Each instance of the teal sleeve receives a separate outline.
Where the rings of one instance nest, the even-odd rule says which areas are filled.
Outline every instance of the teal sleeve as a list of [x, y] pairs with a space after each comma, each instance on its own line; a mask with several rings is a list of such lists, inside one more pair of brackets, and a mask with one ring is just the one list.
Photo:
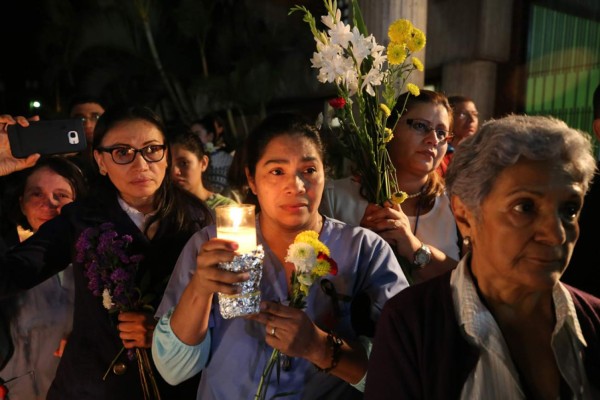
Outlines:
[[171, 308], [166, 314], [161, 317], [156, 327], [153, 335], [152, 352], [153, 359], [157, 369], [166, 382], [172, 385], [175, 385], [188, 379], [200, 372], [206, 366], [210, 353], [211, 341], [210, 330], [207, 334], [205, 338], [200, 344], [193, 346], [188, 345], [182, 342], [173, 332], [170, 325], [170, 319], [174, 308]]
[[[365, 336], [359, 336], [358, 340], [365, 349], [366, 355], [367, 353], [367, 358], [370, 358], [370, 356], [372, 348], [372, 339]], [[355, 384], [352, 384], [352, 386], [361, 392], [364, 392], [367, 376], [368, 372], [367, 372], [360, 381]]]

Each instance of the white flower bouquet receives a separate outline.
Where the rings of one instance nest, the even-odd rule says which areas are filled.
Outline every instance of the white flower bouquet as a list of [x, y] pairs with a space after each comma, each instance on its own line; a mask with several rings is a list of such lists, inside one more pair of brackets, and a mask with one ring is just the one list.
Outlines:
[[311, 59], [313, 68], [319, 69], [317, 78], [320, 82], [336, 84], [338, 97], [329, 101], [341, 125], [341, 142], [345, 148], [347, 157], [354, 162], [365, 195], [369, 202], [382, 204], [389, 199], [399, 203], [406, 199], [406, 194], [398, 191], [395, 170], [385, 147], [392, 138], [395, 125], [400, 114], [391, 115], [399, 95], [406, 89], [415, 95], [419, 95], [419, 87], [406, 81], [414, 70], [423, 71], [423, 63], [412, 54], [423, 49], [426, 39], [425, 34], [405, 19], [398, 20], [391, 24], [388, 31], [390, 41], [387, 48], [377, 43], [373, 35], [369, 35], [356, 0], [352, 0], [354, 27], [341, 21], [341, 13], [335, 0], [323, 0], [328, 14], [320, 17], [325, 29], [319, 30], [315, 19], [306, 7], [297, 5], [290, 9], [290, 14], [299, 11], [304, 13], [304, 21], [308, 23], [316, 43], [316, 51]]

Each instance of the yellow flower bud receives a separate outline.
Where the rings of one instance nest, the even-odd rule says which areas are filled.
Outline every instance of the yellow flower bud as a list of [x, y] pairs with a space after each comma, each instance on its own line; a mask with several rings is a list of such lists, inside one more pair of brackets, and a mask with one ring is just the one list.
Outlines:
[[406, 87], [407, 89], [412, 95], [416, 97], [420, 95], [420, 90], [418, 86], [414, 84], [410, 83], [407, 83]]
[[408, 198], [408, 194], [406, 192], [402, 191], [401, 191], [393, 194], [391, 199], [394, 204], [401, 204]]
[[379, 106], [382, 112], [386, 118], [389, 118], [391, 114], [391, 112], [388, 106], [382, 103]]
[[394, 135], [393, 136], [393, 131], [389, 128], [385, 128], [384, 131], [384, 135], [383, 142], [386, 143], [390, 142], [392, 139]]
[[416, 57], [413, 56], [412, 59], [413, 66], [419, 71], [423, 71], [424, 69], [423, 62], [422, 64], [421, 60]]
[[323, 44], [327, 45], [329, 41], [328, 36], [323, 32], [318, 32], [318, 36], [314, 37]]

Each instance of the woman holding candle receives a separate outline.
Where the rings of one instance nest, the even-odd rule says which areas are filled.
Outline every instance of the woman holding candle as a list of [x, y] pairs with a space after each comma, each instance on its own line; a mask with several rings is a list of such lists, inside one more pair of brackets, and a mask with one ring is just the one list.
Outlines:
[[[215, 301], [215, 293], [234, 294], [240, 292], [236, 283], [248, 280], [248, 273], [225, 271], [218, 268], [218, 263], [232, 261], [238, 248], [237, 242], [217, 238], [214, 225], [194, 235], [183, 250], [157, 313], [161, 318], [154, 335], [153, 352], [158, 369], [168, 382], [176, 383], [202, 370], [198, 400], [252, 398], [258, 386], [262, 369], [274, 348], [287, 356], [287, 361], [269, 384], [267, 398], [285, 392], [289, 398], [361, 398], [371, 340], [353, 324], [358, 318], [376, 320], [385, 301], [408, 285], [388, 243], [367, 229], [351, 227], [321, 215], [318, 210], [323, 190], [325, 174], [323, 149], [318, 130], [291, 113], [270, 116], [252, 132], [246, 143], [246, 176], [259, 211], [256, 224], [258, 241], [264, 248], [261, 313], [247, 318], [223, 319]], [[289, 282], [295, 267], [285, 261], [287, 251], [297, 234], [307, 230], [318, 232], [319, 238], [329, 249], [338, 266], [338, 273], [312, 285], [308, 294], [306, 309], [300, 310], [284, 305], [290, 291]], [[357, 297], [369, 299], [370, 306], [359, 313], [350, 313]]]
[[[35, 234], [0, 258], [0, 295], [4, 296], [32, 287], [73, 264], [75, 292], [73, 327], [47, 399], [143, 399], [143, 395], [137, 360], [131, 360], [122, 348], [148, 350], [155, 324], [152, 313], [137, 310], [109, 313], [105, 305], [112, 300], [92, 293], [92, 283], [82, 262], [75, 257], [75, 245], [82, 236], [82, 232], [112, 223], [115, 235], [131, 237], [127, 255], [142, 257], [134, 275], [135, 285], [149, 295], [146, 305], [156, 307], [160, 301], [164, 285], [183, 246], [192, 234], [211, 220], [208, 209], [194, 196], [172, 185], [169, 174], [169, 158], [164, 127], [159, 117], [150, 109], [143, 107], [120, 107], [106, 111], [96, 125], [93, 146], [97, 175], [91, 196], [64, 206], [60, 215], [42, 225]], [[27, 166], [36, 161], [36, 155], [22, 161], [11, 156], [5, 125], [18, 123], [28, 126], [26, 118], [3, 115], [0, 119], [0, 174], [5, 175]], [[185, 386], [171, 387], [155, 374], [164, 399], [185, 398], [196, 390], [185, 392]], [[102, 251], [99, 246], [93, 250], [98, 254]]]

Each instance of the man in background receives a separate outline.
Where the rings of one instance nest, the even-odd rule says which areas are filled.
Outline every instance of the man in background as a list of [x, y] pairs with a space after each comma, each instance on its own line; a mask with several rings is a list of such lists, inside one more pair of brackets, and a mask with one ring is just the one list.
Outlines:
[[97, 98], [90, 96], [78, 96], [71, 101], [69, 109], [69, 114], [71, 118], [79, 118], [83, 121], [88, 147], [90, 147], [93, 139], [93, 132], [97, 122], [100, 117], [105, 111], [105, 109], [102, 104]]
[[97, 122], [101, 115], [105, 112], [105, 108], [103, 104], [98, 98], [87, 95], [81, 95], [73, 98], [70, 103], [69, 108], [69, 114], [70, 118], [78, 118], [82, 120], [84, 127], [87, 145], [87, 150], [80, 152], [69, 157], [82, 171], [88, 181], [92, 173], [93, 164], [92, 153], [93, 133]]
[[[597, 238], [600, 224], [600, 176], [596, 175], [584, 200], [584, 205], [579, 218], [580, 235], [575, 247], [569, 266], [566, 271], [561, 280], [566, 283], [600, 297], [600, 243]], [[600, 83], [593, 94], [593, 132], [597, 140], [600, 140]], [[600, 168], [600, 159], [597, 163], [597, 167]]]

